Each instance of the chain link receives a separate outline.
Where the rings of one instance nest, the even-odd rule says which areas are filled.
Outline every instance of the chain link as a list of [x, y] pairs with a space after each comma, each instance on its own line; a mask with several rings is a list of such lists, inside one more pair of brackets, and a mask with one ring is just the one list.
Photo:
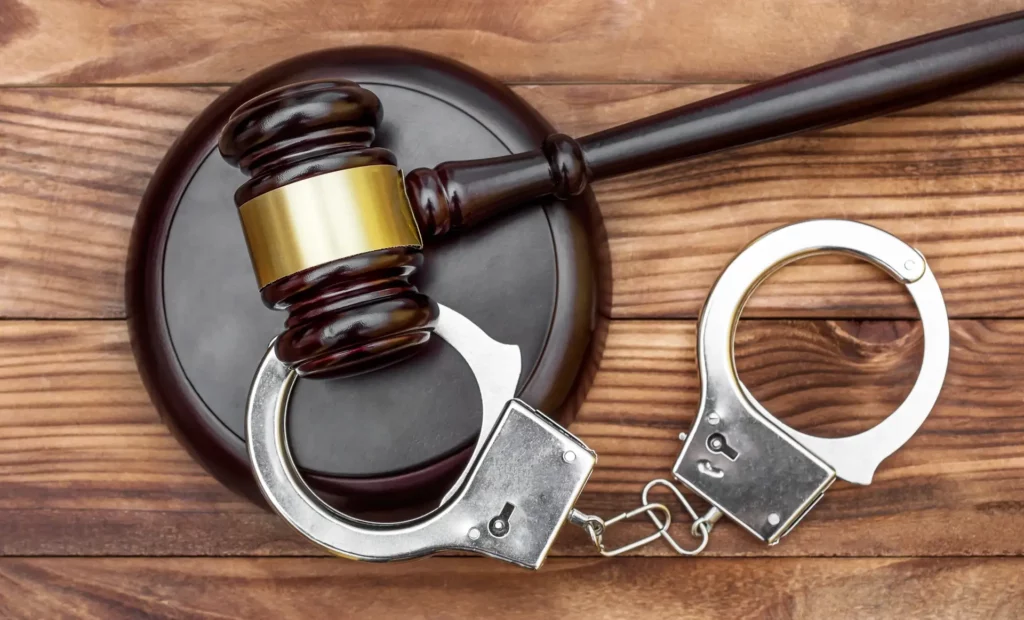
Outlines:
[[656, 479], [649, 482], [644, 488], [641, 497], [643, 502], [647, 504], [650, 491], [657, 486], [664, 486], [674, 494], [693, 522], [690, 530], [691, 536], [702, 538], [697, 547], [691, 550], [683, 547], [674, 539], [668, 529], [668, 524], [663, 527], [657, 515], [652, 512], [648, 512], [648, 516], [658, 529], [665, 541], [677, 554], [685, 556], [694, 556], [700, 554], [707, 546], [712, 524], [718, 517], [712, 517], [710, 512], [704, 517], [698, 517], [695, 511], [677, 486], [668, 480], [662, 479]]
[[[671, 523], [671, 511], [661, 503], [649, 503], [606, 520], [596, 516], [586, 514], [574, 509], [570, 512], [569, 521], [584, 528], [603, 557], [613, 557], [636, 549], [652, 542], [664, 534]], [[653, 514], [653, 510], [662, 512], [665, 518], [664, 525], [660, 525], [655, 532], [643, 538], [611, 550], [607, 549], [604, 544], [603, 537], [609, 528], [617, 523], [634, 517], [643, 513]]]
[[[606, 520], [594, 515], [589, 515], [573, 508], [568, 517], [569, 522], [584, 529], [602, 556], [611, 557], [637, 549], [662, 537], [677, 554], [687, 556], [694, 556], [702, 552], [707, 546], [710, 532], [714, 523], [721, 516], [721, 512], [714, 508], [700, 518], [678, 488], [670, 481], [663, 479], [655, 479], [646, 485], [641, 495], [642, 503], [639, 507]], [[691, 535], [702, 540], [695, 549], [684, 549], [673, 537], [669, 530], [672, 521], [671, 510], [664, 504], [647, 500], [649, 493], [655, 486], [663, 486], [672, 491], [692, 521]], [[653, 533], [641, 539], [610, 550], [604, 545], [604, 536], [609, 528], [617, 523], [633, 518], [645, 512], [656, 528]], [[655, 513], [662, 512], [661, 518]]]

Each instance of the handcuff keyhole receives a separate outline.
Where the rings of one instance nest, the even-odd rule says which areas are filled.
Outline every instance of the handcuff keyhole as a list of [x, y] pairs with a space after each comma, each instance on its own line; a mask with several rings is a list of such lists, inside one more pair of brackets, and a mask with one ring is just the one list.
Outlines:
[[488, 525], [488, 530], [493, 537], [501, 538], [508, 534], [510, 527], [509, 520], [516, 507], [513, 504], [506, 502], [500, 514], [491, 519]]
[[709, 451], [716, 454], [722, 454], [732, 461], [735, 461], [739, 455], [739, 452], [729, 445], [725, 436], [720, 433], [714, 433], [707, 438], [707, 446]]

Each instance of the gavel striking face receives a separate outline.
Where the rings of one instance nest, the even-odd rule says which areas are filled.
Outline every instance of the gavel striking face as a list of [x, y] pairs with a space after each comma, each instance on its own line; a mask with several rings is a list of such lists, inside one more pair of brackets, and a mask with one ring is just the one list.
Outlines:
[[304, 376], [339, 376], [371, 370], [406, 357], [428, 341], [438, 316], [437, 306], [409, 282], [423, 263], [423, 240], [468, 227], [502, 211], [550, 195], [564, 198], [581, 193], [591, 181], [827, 126], [838, 125], [932, 101], [1014, 76], [1024, 70], [1024, 14], [1012, 14], [880, 48], [728, 93], [580, 138], [553, 133], [534, 151], [487, 159], [444, 163], [432, 169], [415, 169], [403, 180], [393, 153], [371, 146], [384, 111], [376, 95], [354, 83], [340, 79], [306, 82], [270, 91], [241, 105], [224, 128], [219, 145], [222, 156], [251, 177], [234, 194], [265, 305], [290, 312], [285, 327], [275, 344], [278, 358]]

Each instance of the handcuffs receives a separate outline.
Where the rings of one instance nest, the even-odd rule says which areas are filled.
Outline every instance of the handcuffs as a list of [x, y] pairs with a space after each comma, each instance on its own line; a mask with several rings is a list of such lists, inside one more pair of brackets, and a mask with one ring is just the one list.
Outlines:
[[[663, 538], [679, 554], [694, 555], [704, 550], [713, 526], [724, 514], [761, 540], [773, 546], [795, 526], [838, 477], [857, 484], [869, 484], [879, 464], [911, 438], [929, 414], [941, 390], [949, 357], [949, 328], [944, 302], [936, 279], [921, 254], [891, 234], [862, 223], [839, 220], [815, 220], [787, 226], [765, 234], [746, 247], [720, 275], [702, 309], [697, 332], [697, 356], [702, 388], [698, 413], [672, 471], [674, 478], [712, 505], [700, 518], [678, 488], [666, 479], [653, 480], [643, 489], [641, 507], [605, 520], [573, 508], [596, 463], [597, 455], [567, 430], [514, 396], [522, 365], [518, 346], [498, 343], [458, 312], [442, 305], [436, 332], [466, 359], [480, 387], [483, 415], [481, 432], [468, 467], [434, 512], [405, 522], [382, 524], [342, 515], [316, 496], [302, 479], [288, 447], [285, 423], [290, 393], [297, 377], [268, 349], [253, 382], [247, 406], [247, 445], [256, 480], [273, 510], [306, 537], [329, 552], [351, 559], [374, 561], [404, 560], [450, 550], [470, 551], [534, 569], [540, 567], [561, 527], [567, 522], [584, 528], [602, 555], [614, 556]], [[917, 381], [902, 405], [874, 428], [850, 437], [831, 439], [815, 437], [790, 428], [763, 408], [738, 378], [733, 349], [735, 330], [745, 302], [762, 281], [784, 265], [812, 255], [833, 252], [852, 254], [878, 266], [907, 287], [919, 311], [924, 333], [924, 356]], [[671, 512], [665, 504], [648, 501], [648, 494], [660, 485], [673, 491], [693, 522], [690, 533], [700, 540], [694, 549], [684, 548], [670, 536]], [[602, 539], [608, 527], [646, 512], [656, 527], [652, 534], [622, 547], [607, 550]]]

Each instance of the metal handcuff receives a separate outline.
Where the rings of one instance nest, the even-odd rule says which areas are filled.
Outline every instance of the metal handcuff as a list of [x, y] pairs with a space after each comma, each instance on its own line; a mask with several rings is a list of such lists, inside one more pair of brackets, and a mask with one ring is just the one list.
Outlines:
[[[288, 447], [285, 425], [289, 398], [296, 377], [269, 348], [253, 382], [247, 406], [248, 451], [258, 484], [273, 509], [303, 535], [328, 551], [350, 559], [381, 561], [409, 559], [448, 550], [471, 551], [530, 568], [540, 568], [561, 526], [567, 522], [584, 528], [603, 556], [615, 556], [662, 538], [680, 554], [695, 555], [705, 548], [713, 525], [723, 514], [768, 544], [775, 544], [793, 528], [838, 477], [853, 483], [869, 484], [878, 465], [913, 436], [936, 402], [945, 376], [949, 351], [948, 319], [938, 283], [921, 254], [891, 234], [862, 223], [839, 220], [814, 220], [784, 227], [757, 238], [732, 261], [716, 282], [701, 312], [697, 336], [697, 355], [702, 388], [699, 411], [672, 471], [676, 479], [712, 505], [700, 518], [677, 487], [666, 479], [653, 480], [644, 488], [640, 507], [606, 520], [577, 511], [575, 504], [597, 461], [596, 454], [560, 425], [513, 396], [522, 365], [518, 347], [496, 342], [467, 318], [442, 305], [436, 332], [465, 358], [479, 385], [483, 408], [482, 429], [467, 468], [435, 511], [410, 521], [385, 524], [366, 521], [339, 513], [317, 497], [302, 479]], [[744, 304], [760, 283], [783, 265], [812, 255], [833, 252], [853, 254], [878, 266], [907, 287], [920, 313], [925, 339], [923, 360], [917, 382], [902, 405], [874, 428], [853, 436], [835, 439], [813, 437], [790, 428], [766, 411], [739, 380], [734, 361], [734, 332]], [[671, 512], [666, 505], [647, 499], [658, 485], [671, 489], [693, 521], [690, 533], [700, 541], [694, 549], [684, 548], [670, 536]], [[608, 527], [646, 512], [656, 527], [653, 533], [624, 547], [606, 549], [603, 538]]]

